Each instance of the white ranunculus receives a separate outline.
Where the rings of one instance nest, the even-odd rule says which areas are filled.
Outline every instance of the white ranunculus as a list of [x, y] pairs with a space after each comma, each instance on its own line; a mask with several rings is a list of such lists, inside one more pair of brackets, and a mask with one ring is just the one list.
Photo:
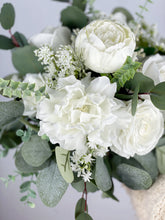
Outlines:
[[[30, 95], [32, 96], [27, 96], [23, 98], [24, 107], [24, 111], [23, 115], [26, 116], [35, 116], [37, 109], [38, 101], [36, 101], [36, 98], [34, 94]], [[25, 78], [23, 82], [29, 83], [31, 84], [35, 83], [35, 89], [33, 90], [37, 90], [45, 85], [45, 81], [42, 75], [40, 74], [26, 74]]]
[[126, 60], [127, 56], [132, 56], [135, 48], [135, 37], [133, 33], [128, 26], [119, 24], [109, 20], [97, 20], [92, 22], [88, 25], [82, 29], [80, 31], [76, 39], [75, 46], [76, 51], [78, 55], [82, 58], [86, 66], [90, 69], [96, 72], [101, 73], [110, 73], [115, 71], [123, 65]]
[[110, 149], [115, 152], [121, 156], [128, 158], [133, 156], [136, 154], [140, 155], [144, 155], [150, 152], [156, 145], [159, 140], [163, 134], [164, 130], [164, 125], [163, 116], [161, 112], [155, 107], [154, 106], [149, 99], [143, 102], [139, 102], [137, 106], [137, 108], [135, 116], [131, 116], [131, 103], [129, 103], [127, 107], [123, 108], [118, 114], [119, 118], [118, 117], [118, 122], [116, 123], [116, 127], [113, 131], [114, 134], [113, 145]]
[[114, 96], [116, 89], [116, 83], [111, 84], [107, 77], [99, 77], [95, 79], [88, 84], [82, 82], [84, 81], [77, 80], [74, 76], [70, 76], [65, 78], [60, 78], [57, 85], [57, 89], [50, 95], [49, 93], [50, 99], [45, 98], [38, 106], [37, 114], [37, 118], [41, 120], [40, 124], [40, 128], [39, 135], [47, 135], [53, 144], [58, 143], [60, 144], [60, 146], [68, 150], [76, 150], [80, 154], [86, 153], [87, 147], [87, 143], [89, 140], [91, 144], [100, 145], [104, 148], [110, 147], [112, 141], [110, 136], [102, 136], [102, 131], [107, 129], [108, 130], [113, 129], [113, 125], [117, 119], [115, 113], [119, 106]]
[[155, 84], [157, 84], [161, 82], [165, 81], [165, 56], [162, 56], [158, 54], [157, 54], [153, 56], [152, 56], [144, 62], [143, 68], [142, 70], [143, 74], [153, 79]]
[[61, 26], [61, 27], [54, 28], [54, 27], [49, 26], [45, 28], [41, 33], [34, 35], [29, 39], [29, 43], [39, 48], [40, 47], [44, 46], [42, 45], [47, 45], [51, 47], [54, 51], [57, 51], [59, 49], [60, 45], [67, 45], [71, 43], [71, 33], [69, 29], [69, 28]]

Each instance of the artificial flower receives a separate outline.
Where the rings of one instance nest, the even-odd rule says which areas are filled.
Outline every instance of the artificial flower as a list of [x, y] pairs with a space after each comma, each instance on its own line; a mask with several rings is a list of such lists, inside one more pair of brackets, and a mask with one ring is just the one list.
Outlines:
[[56, 28], [49, 26], [45, 28], [41, 33], [33, 35], [29, 40], [29, 43], [39, 48], [43, 46], [43, 45], [47, 45], [53, 49], [55, 51], [57, 51], [61, 45], [66, 45], [70, 44], [71, 33], [69, 29], [70, 28], [60, 26]]
[[[131, 102], [126, 107], [121, 109], [119, 113], [119, 121], [116, 123], [117, 127], [113, 131], [114, 135], [113, 136], [113, 145], [110, 149], [119, 155], [127, 158], [132, 157], [136, 154], [140, 155], [144, 155], [148, 153], [154, 149], [157, 143], [163, 134], [164, 130], [164, 123], [163, 116], [159, 109], [156, 108], [148, 98], [143, 102], [139, 101], [136, 112], [135, 116], [132, 116], [131, 111]], [[125, 124], [124, 122], [125, 119]]]
[[87, 67], [92, 70], [99, 73], [110, 73], [115, 71], [121, 67], [124, 63], [127, 57], [128, 56], [132, 56], [135, 48], [135, 37], [133, 33], [128, 26], [119, 24], [109, 20], [105, 19], [106, 20], [96, 20], [92, 22], [84, 28], [80, 30], [75, 43], [75, 48], [77, 53], [82, 59]]
[[105, 148], [111, 145], [111, 137], [105, 136], [102, 135], [102, 131], [113, 129], [113, 125], [117, 119], [115, 112], [119, 107], [115, 98], [114, 97], [116, 90], [116, 83], [111, 84], [107, 77], [99, 77], [91, 81], [86, 87], [81, 80], [77, 80], [74, 76], [70, 76], [65, 78], [60, 78], [57, 84], [57, 88], [51, 95], [49, 93], [50, 99], [44, 98], [46, 99], [42, 100], [38, 106], [37, 113], [37, 118], [41, 120], [40, 124], [40, 128], [39, 135], [47, 135], [53, 144], [58, 143], [60, 144], [60, 146], [68, 150], [75, 150], [82, 154], [86, 153], [87, 149], [87, 140], [89, 139], [90, 142], [95, 142], [96, 145], [100, 145]]
[[157, 54], [153, 56], [152, 56], [146, 60], [143, 66], [143, 69], [142, 70], [144, 75], [148, 76], [149, 77], [154, 80], [154, 83], [157, 84], [161, 82], [165, 81], [165, 56], [162, 56], [158, 54]]

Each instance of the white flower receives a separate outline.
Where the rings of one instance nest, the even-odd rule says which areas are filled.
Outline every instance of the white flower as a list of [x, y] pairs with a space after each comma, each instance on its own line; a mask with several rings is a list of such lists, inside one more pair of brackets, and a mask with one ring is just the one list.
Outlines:
[[121, 12], [117, 12], [111, 15], [111, 20], [115, 21], [122, 24], [127, 24], [127, 17], [125, 16], [126, 15]]
[[162, 56], [158, 54], [157, 54], [153, 56], [152, 56], [148, 59], [145, 62], [143, 66], [142, 73], [143, 71], [143, 74], [153, 79], [155, 84], [157, 84], [161, 82], [165, 81], [165, 56]]
[[143, 102], [139, 102], [137, 106], [137, 108], [135, 116], [131, 116], [131, 103], [128, 104], [128, 107], [123, 108], [119, 114], [119, 120], [116, 124], [116, 130], [115, 127], [113, 131], [114, 133], [113, 145], [110, 149], [115, 152], [121, 156], [128, 158], [135, 155], [136, 154], [140, 155], [144, 155], [148, 153], [154, 148], [161, 137], [163, 133], [164, 129], [164, 125], [162, 113], [155, 107], [153, 105], [149, 99]]
[[80, 31], [77, 37], [75, 44], [75, 48], [77, 53], [83, 60], [86, 66], [90, 69], [96, 72], [101, 73], [108, 73], [113, 72], [120, 68], [124, 63], [127, 57], [128, 56], [132, 56], [135, 48], [135, 37], [133, 33], [128, 26], [122, 25], [109, 20], [97, 20], [92, 22]]
[[53, 49], [55, 51], [57, 51], [61, 44], [62, 45], [66, 45], [70, 44], [71, 33], [69, 29], [66, 27], [61, 27], [63, 26], [55, 28], [53, 27], [46, 27], [41, 33], [34, 35], [29, 39], [29, 43], [39, 48], [43, 46], [43, 45], [47, 45]]
[[114, 112], [119, 108], [118, 104], [114, 98], [114, 95], [116, 91], [116, 83], [111, 84], [107, 77], [99, 77], [90, 82], [88, 86], [86, 86], [81, 82], [83, 81], [77, 80], [74, 76], [70, 76], [65, 78], [60, 78], [57, 85], [58, 90], [54, 90], [54, 93], [50, 94], [49, 93], [50, 99], [45, 99], [39, 104], [37, 112], [37, 117], [41, 120], [40, 124], [40, 128], [39, 135], [46, 134], [50, 140], [54, 144], [59, 142], [60, 146], [68, 150], [76, 150], [80, 154], [85, 154], [88, 148], [87, 145], [87, 140], [94, 139], [96, 144], [101, 144], [101, 146], [106, 148], [111, 145], [111, 137], [107, 136], [104, 138], [102, 131], [106, 130], [110, 131], [113, 127], [112, 125], [114, 124], [117, 118]]
[[[38, 101], [36, 101], [35, 93], [34, 95], [33, 92], [31, 96], [29, 96], [23, 97], [24, 108], [24, 112], [23, 115], [28, 116], [35, 116], [37, 109]], [[26, 74], [26, 76], [23, 82], [32, 84], [35, 83], [35, 89], [34, 89], [35, 91], [44, 86], [45, 84], [45, 82], [43, 76], [40, 74]]]

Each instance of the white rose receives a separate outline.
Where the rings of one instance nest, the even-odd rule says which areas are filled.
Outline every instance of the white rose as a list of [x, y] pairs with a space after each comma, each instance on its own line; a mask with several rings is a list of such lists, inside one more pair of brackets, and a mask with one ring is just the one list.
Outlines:
[[[37, 110], [37, 106], [39, 102], [35, 100], [37, 99], [36, 98], [34, 94], [33, 94], [30, 96], [23, 97], [24, 108], [24, 112], [23, 115], [26, 116], [35, 116]], [[45, 85], [45, 82], [43, 76], [40, 74], [26, 74], [25, 78], [23, 82], [32, 84], [35, 83], [35, 89], [33, 90], [37, 90]]]
[[162, 113], [155, 107], [153, 105], [150, 100], [146, 100], [143, 102], [139, 102], [137, 106], [137, 110], [135, 116], [131, 116], [131, 103], [126, 107], [122, 109], [121, 110], [118, 114], [119, 114], [119, 119], [117, 123], [116, 122], [116, 127], [113, 131], [114, 134], [113, 145], [110, 149], [115, 152], [121, 156], [128, 158], [131, 156], [132, 157], [136, 154], [140, 155], [144, 155], [150, 152], [156, 145], [159, 140], [163, 134], [164, 130], [164, 123]]
[[144, 62], [143, 68], [142, 70], [143, 74], [153, 79], [155, 84], [157, 84], [161, 82], [165, 81], [165, 56], [162, 56], [158, 54], [157, 54], [153, 56], [152, 56]]
[[61, 27], [54, 28], [54, 27], [49, 26], [45, 28], [41, 33], [34, 35], [29, 39], [29, 43], [39, 48], [40, 47], [44, 46], [42, 45], [47, 45], [51, 47], [54, 51], [57, 51], [61, 44], [62, 45], [66, 45], [70, 44], [71, 40], [70, 41], [71, 36], [71, 32], [70, 32], [69, 28], [61, 26]]
[[60, 78], [57, 85], [58, 90], [54, 90], [54, 93], [50, 94], [49, 93], [50, 99], [45, 99], [39, 104], [37, 112], [37, 118], [41, 120], [40, 124], [40, 128], [39, 135], [47, 135], [53, 144], [58, 143], [60, 144], [60, 146], [68, 150], [76, 150], [80, 154], [84, 154], [87, 149], [87, 141], [89, 138], [90, 144], [98, 144], [102, 147], [107, 149], [107, 147], [111, 145], [111, 137], [108, 137], [108, 141], [101, 133], [106, 128], [113, 129], [113, 125], [117, 119], [116, 115], [114, 113], [119, 107], [117, 103], [115, 102], [114, 95], [116, 91], [116, 83], [111, 84], [107, 77], [100, 77], [95, 79], [88, 84], [83, 84], [83, 81], [77, 80], [74, 76], [70, 76], [65, 78]]
[[78, 55], [82, 58], [86, 66], [90, 69], [96, 72], [101, 73], [108, 73], [113, 72], [120, 68], [124, 63], [127, 57], [128, 56], [132, 56], [135, 48], [135, 37], [133, 33], [128, 26], [122, 25], [109, 20], [97, 20], [92, 22], [88, 25], [82, 29], [80, 31], [76, 39], [75, 46], [76, 51]]

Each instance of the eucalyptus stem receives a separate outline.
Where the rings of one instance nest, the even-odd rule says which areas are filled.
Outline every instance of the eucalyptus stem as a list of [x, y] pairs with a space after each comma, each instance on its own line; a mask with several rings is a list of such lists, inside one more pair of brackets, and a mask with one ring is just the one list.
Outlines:
[[19, 120], [21, 123], [29, 127], [33, 130], [38, 133], [39, 129], [37, 126], [30, 123], [23, 117], [22, 116]]
[[[87, 212], [87, 189], [86, 182], [84, 182], [84, 188], [82, 196], [83, 199], [85, 199], [85, 204], [84, 212]], [[84, 197], [85, 194], [85, 198]]]
[[13, 34], [12, 35], [11, 30], [10, 28], [9, 32], [11, 36], [13, 42], [16, 47], [20, 47], [20, 46]]

